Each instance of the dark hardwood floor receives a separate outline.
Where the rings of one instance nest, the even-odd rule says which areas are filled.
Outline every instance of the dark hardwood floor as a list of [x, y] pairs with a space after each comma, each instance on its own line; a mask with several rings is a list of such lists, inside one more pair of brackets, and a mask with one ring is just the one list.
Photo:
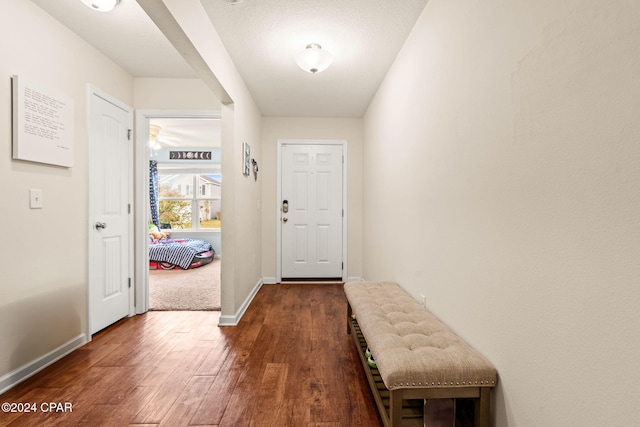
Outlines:
[[382, 425], [351, 337], [346, 334], [346, 301], [340, 284], [284, 284], [263, 286], [237, 327], [217, 327], [219, 312], [152, 312], [126, 319], [95, 335], [93, 341], [0, 396], [0, 402], [30, 404], [35, 413], [0, 413], [0, 426], [260, 426], [358, 426], [374, 427]]

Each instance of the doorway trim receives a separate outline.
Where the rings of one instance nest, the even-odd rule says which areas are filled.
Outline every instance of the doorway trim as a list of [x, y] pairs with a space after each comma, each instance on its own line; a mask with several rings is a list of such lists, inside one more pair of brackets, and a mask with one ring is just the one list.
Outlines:
[[347, 281], [348, 262], [347, 242], [348, 231], [347, 227], [348, 221], [347, 191], [348, 185], [347, 181], [348, 173], [347, 140], [288, 139], [277, 139], [277, 166], [276, 213], [276, 233], [277, 237], [276, 260], [276, 283], [282, 283], [282, 225], [281, 216], [282, 216], [280, 199], [282, 199], [281, 191], [282, 177], [282, 145], [341, 145], [343, 154], [342, 173], [343, 178], [342, 199], [343, 212], [342, 221], [342, 261], [343, 265], [342, 274], [342, 281]]
[[135, 280], [135, 314], [146, 313], [149, 309], [149, 259], [148, 253], [149, 195], [149, 186], [148, 165], [150, 158], [150, 152], [148, 143], [149, 137], [149, 125], [151, 119], [170, 118], [195, 119], [221, 119], [221, 111], [215, 110], [137, 110], [136, 114], [135, 175], [135, 204], [134, 208], [135, 216], [135, 270], [134, 274]]

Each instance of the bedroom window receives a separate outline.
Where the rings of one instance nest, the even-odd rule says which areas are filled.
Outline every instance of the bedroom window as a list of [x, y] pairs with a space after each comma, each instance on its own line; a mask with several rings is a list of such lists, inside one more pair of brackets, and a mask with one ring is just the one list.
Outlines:
[[[169, 224], [172, 229], [198, 230], [215, 229], [220, 228], [221, 194], [221, 178], [219, 174], [198, 174], [166, 173], [158, 172], [158, 196], [159, 218], [161, 224]], [[200, 191], [192, 191], [197, 188]]]

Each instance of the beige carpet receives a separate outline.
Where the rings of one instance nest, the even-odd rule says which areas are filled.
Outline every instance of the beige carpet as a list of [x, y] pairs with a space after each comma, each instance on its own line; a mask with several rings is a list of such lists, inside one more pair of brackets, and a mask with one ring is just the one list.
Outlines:
[[172, 270], [149, 270], [149, 310], [180, 311], [220, 310], [220, 259], [214, 259], [211, 263], [198, 268], [187, 270], [176, 269]]

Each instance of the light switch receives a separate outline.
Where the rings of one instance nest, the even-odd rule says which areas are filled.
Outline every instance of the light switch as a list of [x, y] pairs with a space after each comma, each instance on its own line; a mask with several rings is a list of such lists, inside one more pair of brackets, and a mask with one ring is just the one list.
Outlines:
[[40, 189], [31, 189], [29, 190], [30, 198], [30, 208], [33, 209], [39, 209], [43, 208], [43, 197], [42, 190]]

